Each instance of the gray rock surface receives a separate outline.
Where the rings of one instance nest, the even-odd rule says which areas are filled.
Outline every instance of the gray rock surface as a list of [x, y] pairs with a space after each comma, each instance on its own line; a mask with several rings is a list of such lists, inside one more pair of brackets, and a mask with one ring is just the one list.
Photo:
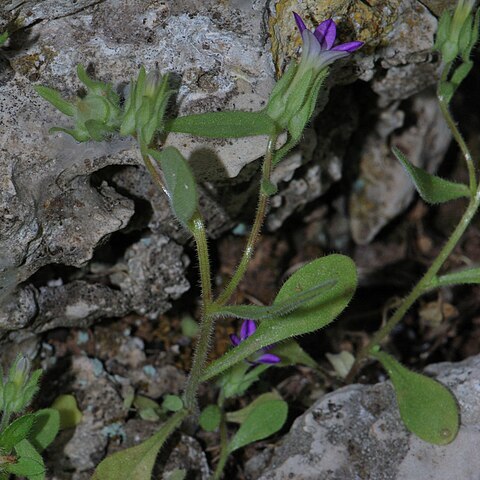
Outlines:
[[[345, 161], [362, 148], [386, 152], [394, 134], [405, 125], [388, 120], [416, 114], [410, 130], [419, 132], [403, 142], [419, 165], [435, 166], [444, 154], [446, 140], [433, 146], [421, 138], [429, 127], [442, 131], [432, 118], [431, 101], [421, 96], [411, 104], [398, 103], [433, 83], [438, 66], [429, 54], [437, 19], [417, 0], [390, 0], [384, 9], [366, 2], [351, 2], [339, 8], [338, 2], [255, 1], [237, 0], [221, 2], [138, 0], [27, 1], [7, 0], [0, 4], [0, 30], [8, 29], [12, 36], [0, 51], [0, 253], [0, 337], [5, 337], [9, 331], [27, 328], [37, 332], [63, 325], [86, 325], [99, 318], [134, 311], [152, 316], [162, 312], [187, 288], [184, 272], [188, 264], [181, 247], [188, 238], [169, 213], [168, 204], [145, 174], [133, 142], [116, 138], [111, 142], [79, 144], [62, 134], [48, 135], [50, 126], [68, 124], [68, 120], [34, 93], [33, 84], [42, 84], [59, 89], [65, 97], [72, 98], [80, 89], [74, 67], [81, 62], [95, 78], [112, 82], [120, 94], [141, 65], [172, 73], [173, 82], [179, 89], [174, 108], [182, 113], [234, 108], [254, 111], [263, 107], [274, 82], [274, 71], [281, 72], [287, 61], [298, 53], [299, 39], [291, 14], [294, 8], [313, 22], [332, 16], [340, 23], [340, 36], [346, 39], [360, 38], [368, 43], [354, 58], [336, 66], [329, 84], [348, 84], [358, 78], [367, 83], [360, 87], [373, 98], [367, 116], [378, 118], [377, 127], [362, 124], [365, 107], [349, 86], [333, 89], [331, 103], [307, 133], [303, 144], [287, 158], [274, 177], [279, 186], [266, 227], [275, 231], [295, 211], [318, 198], [343, 175]], [[201, 189], [201, 203], [214, 238], [232, 226], [232, 218], [240, 212], [255, 193], [255, 163], [265, 149], [265, 138], [205, 142], [182, 136], [170, 136], [167, 140], [187, 154], [199, 179], [210, 178]], [[365, 191], [351, 221], [355, 240], [365, 242], [406, 205], [396, 198], [409, 199], [413, 190], [403, 182], [400, 190]], [[112, 234], [123, 242], [124, 252], [114, 252]], [[398, 174], [396, 165], [381, 174], [387, 177]], [[232, 202], [230, 176], [239, 195]], [[378, 223], [363, 212], [371, 206]], [[147, 263], [155, 251], [156, 270]], [[367, 129], [359, 140], [355, 135], [359, 128]], [[152, 303], [151, 292], [162, 292]], [[327, 93], [318, 106], [322, 109], [328, 98]], [[74, 301], [66, 294], [76, 288]], [[149, 283], [149, 293], [138, 294]], [[372, 168], [366, 161], [364, 171]]]
[[321, 398], [304, 414], [296, 419], [291, 429], [278, 446], [249, 461], [247, 465], [248, 478], [252, 480], [355, 480], [448, 480], [456, 478], [464, 480], [479, 480], [480, 458], [477, 453], [480, 439], [480, 356], [476, 356], [459, 363], [442, 363], [429, 366], [425, 372], [435, 377], [450, 388], [458, 400], [461, 413], [461, 427], [457, 438], [448, 446], [434, 446], [424, 442], [408, 432], [403, 425], [399, 416], [393, 389], [389, 382], [372, 385], [353, 385], [342, 388]]

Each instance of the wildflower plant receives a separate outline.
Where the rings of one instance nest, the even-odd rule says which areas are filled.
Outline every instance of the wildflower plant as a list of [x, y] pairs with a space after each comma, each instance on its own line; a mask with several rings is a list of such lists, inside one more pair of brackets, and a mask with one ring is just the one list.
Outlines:
[[1, 367], [0, 372], [0, 480], [8, 480], [12, 474], [27, 478], [29, 480], [41, 480], [45, 478], [45, 468], [41, 452], [56, 438], [60, 425], [60, 416], [58, 411], [52, 408], [44, 409], [31, 413], [25, 413], [38, 389], [38, 385], [42, 370], [31, 371], [31, 365], [29, 359], [19, 355], [10, 368], [5, 378]]
[[[276, 191], [271, 179], [274, 168], [300, 140], [302, 133], [312, 116], [316, 102], [332, 63], [351, 54], [363, 46], [362, 42], [354, 41], [336, 45], [336, 24], [330, 18], [311, 32], [296, 13], [295, 20], [303, 41], [303, 51], [299, 62], [293, 60], [275, 86], [264, 109], [256, 112], [233, 111], [204, 113], [171, 118], [166, 117], [166, 107], [172, 95], [167, 76], [141, 69], [137, 79], [132, 82], [123, 104], [111, 85], [90, 79], [82, 67], [78, 67], [78, 76], [87, 88], [86, 96], [69, 103], [57, 91], [43, 86], [36, 87], [37, 93], [75, 121], [74, 129], [58, 129], [74, 137], [77, 141], [104, 140], [115, 134], [134, 137], [138, 143], [143, 160], [155, 183], [168, 197], [173, 213], [195, 241], [201, 282], [202, 311], [193, 363], [181, 398], [171, 399], [162, 406], [172, 413], [155, 434], [139, 445], [114, 454], [100, 463], [94, 475], [94, 480], [123, 479], [150, 480], [158, 450], [187, 417], [198, 418], [201, 427], [208, 431], [219, 430], [220, 456], [213, 478], [220, 479], [229, 454], [250, 443], [265, 438], [281, 429], [287, 417], [288, 406], [275, 391], [262, 395], [241, 410], [231, 411], [232, 399], [242, 395], [269, 368], [301, 363], [316, 368], [316, 362], [300, 348], [294, 337], [315, 331], [328, 325], [346, 308], [356, 288], [357, 278], [354, 262], [344, 255], [330, 254], [306, 264], [289, 277], [269, 306], [231, 304], [230, 300], [247, 270], [266, 214], [269, 197]], [[352, 381], [366, 358], [378, 359], [387, 371], [396, 390], [400, 411], [407, 428], [427, 442], [444, 445], [454, 439], [459, 427], [458, 411], [453, 395], [438, 382], [408, 370], [381, 349], [379, 345], [417, 299], [424, 293], [440, 286], [462, 283], [480, 283], [480, 270], [475, 269], [438, 276], [438, 272], [476, 212], [480, 203], [480, 193], [471, 156], [448, 111], [448, 105], [455, 90], [463, 79], [469, 63], [471, 50], [478, 37], [478, 16], [472, 17], [472, 2], [461, 0], [454, 14], [447, 13], [441, 18], [436, 47], [445, 58], [438, 91], [443, 113], [465, 157], [470, 175], [470, 187], [434, 176], [412, 165], [398, 149], [394, 153], [410, 175], [422, 198], [429, 202], [436, 203], [464, 197], [469, 199], [469, 205], [459, 225], [434, 263], [386, 324], [359, 353], [347, 379]], [[232, 138], [268, 135], [262, 166], [256, 214], [243, 254], [233, 275], [218, 295], [214, 296], [205, 223], [199, 205], [195, 179], [189, 164], [180, 151], [173, 147], [159, 147], [157, 138], [175, 132], [210, 138]], [[231, 335], [232, 348], [219, 358], [208, 362], [217, 318], [239, 319], [243, 322], [238, 335]], [[218, 388], [217, 402], [201, 410], [196, 397], [200, 383], [214, 380]], [[238, 429], [232, 434], [228, 424], [238, 424]], [[278, 138], [285, 133], [288, 139], [283, 145]]]

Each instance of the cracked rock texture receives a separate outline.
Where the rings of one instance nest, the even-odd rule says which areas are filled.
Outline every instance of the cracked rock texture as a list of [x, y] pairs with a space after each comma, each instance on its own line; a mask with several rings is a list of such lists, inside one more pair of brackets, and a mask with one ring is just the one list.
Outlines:
[[[388, 153], [391, 142], [405, 149], [414, 163], [434, 169], [440, 161], [449, 141], [431, 96], [420, 92], [435, 81], [439, 64], [431, 54], [439, 2], [429, 9], [417, 0], [389, 0], [374, 2], [316, 2], [241, 0], [222, 2], [139, 0], [26, 0], [7, 0], [0, 3], [0, 31], [8, 29], [11, 37], [0, 51], [0, 289], [0, 339], [24, 330], [38, 332], [61, 326], [85, 326], [102, 317], [120, 316], [132, 311], [153, 317], [163, 312], [189, 287], [184, 273], [190, 261], [183, 252], [188, 238], [169, 212], [168, 203], [145, 173], [132, 140], [115, 138], [110, 142], [78, 144], [63, 134], [48, 135], [49, 127], [69, 124], [67, 119], [35, 94], [32, 86], [39, 83], [58, 89], [69, 99], [81, 91], [74, 67], [81, 62], [95, 78], [111, 82], [121, 95], [141, 64], [170, 73], [178, 92], [173, 109], [181, 114], [223, 109], [259, 110], [265, 105], [275, 77], [298, 52], [299, 40], [291, 14], [295, 8], [313, 24], [332, 15], [339, 23], [340, 40], [359, 38], [367, 43], [355, 57], [336, 65], [317, 110], [324, 109], [305, 134], [303, 142], [274, 173], [279, 189], [273, 200], [266, 228], [275, 230], [296, 211], [319, 198], [334, 183], [342, 178], [347, 165], [360, 162], [361, 172], [352, 197], [351, 230], [357, 243], [368, 243], [383, 226], [405, 208], [414, 191], [404, 177], [382, 188], [381, 183], [403, 175]], [[215, 238], [230, 228], [256, 193], [255, 174], [267, 140], [263, 137], [211, 142], [179, 135], [166, 139], [185, 153], [202, 184], [200, 203], [207, 219], [210, 236]]]
[[480, 356], [476, 356], [459, 363], [442, 363], [429, 366], [425, 372], [448, 386], [458, 399], [461, 413], [461, 427], [457, 438], [448, 446], [436, 446], [428, 444], [406, 431], [400, 419], [392, 386], [387, 382], [371, 385], [351, 385], [324, 396], [295, 421], [290, 431], [283, 439], [280, 445], [250, 460], [247, 465], [247, 478], [254, 480], [281, 480], [293, 478], [299, 480], [448, 480], [455, 478], [466, 480], [479, 480], [480, 458], [477, 453], [480, 437]]

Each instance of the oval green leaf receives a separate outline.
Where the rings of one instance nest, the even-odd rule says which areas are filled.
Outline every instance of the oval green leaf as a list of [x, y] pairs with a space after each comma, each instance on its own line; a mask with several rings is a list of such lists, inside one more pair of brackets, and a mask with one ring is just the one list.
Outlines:
[[258, 407], [258, 405], [274, 400], [281, 400], [280, 395], [276, 392], [268, 392], [263, 394], [258, 397], [245, 407], [239, 410], [232, 412], [228, 412], [226, 415], [226, 420], [229, 422], [241, 424], [245, 422], [245, 421], [253, 410]]
[[220, 408], [216, 405], [209, 405], [204, 409], [203, 409], [200, 415], [199, 422], [201, 428], [208, 432], [215, 431], [219, 427], [221, 419], [221, 412]]
[[458, 406], [455, 397], [447, 388], [434, 379], [411, 371], [403, 366], [392, 357], [383, 352], [378, 352], [371, 354], [380, 361], [387, 372], [394, 386], [401, 417], [407, 429], [426, 442], [437, 445], [445, 445], [451, 443], [455, 438], [458, 432], [460, 423]]
[[331, 288], [320, 290], [316, 296], [293, 311], [281, 317], [269, 318], [262, 321], [253, 335], [249, 337], [208, 366], [201, 380], [205, 381], [219, 374], [236, 363], [245, 359], [260, 349], [292, 337], [315, 331], [331, 323], [343, 310], [348, 304], [352, 297], [356, 287], [357, 279], [355, 264], [349, 257], [338, 254], [334, 254], [313, 261], [304, 266], [292, 275], [285, 283], [276, 297], [272, 305], [278, 305], [312, 290], [328, 281], [336, 282]]
[[197, 209], [197, 191], [194, 177], [188, 162], [176, 148], [170, 146], [165, 148], [160, 152], [153, 150], [149, 150], [148, 154], [158, 162], [163, 172], [165, 179], [167, 191], [169, 192], [169, 198], [173, 211], [182, 224], [188, 227], [188, 224]]
[[196, 136], [211, 138], [236, 138], [261, 135], [274, 135], [277, 131], [277, 127], [275, 123], [269, 116], [262, 112], [230, 111], [232, 112], [210, 112], [185, 116], [172, 119], [166, 122], [165, 129], [168, 132], [173, 132], [190, 134]]
[[470, 199], [470, 193], [468, 187], [463, 184], [452, 182], [431, 174], [420, 168], [413, 165], [398, 148], [392, 146], [392, 151], [396, 157], [400, 162], [412, 180], [420, 196], [425, 202], [433, 204], [442, 203], [464, 197]]
[[287, 419], [288, 409], [288, 404], [282, 400], [268, 400], [270, 401], [261, 402], [255, 405], [241, 425], [239, 429], [234, 436], [228, 446], [229, 453], [249, 444], [263, 439], [275, 433], [281, 429]]

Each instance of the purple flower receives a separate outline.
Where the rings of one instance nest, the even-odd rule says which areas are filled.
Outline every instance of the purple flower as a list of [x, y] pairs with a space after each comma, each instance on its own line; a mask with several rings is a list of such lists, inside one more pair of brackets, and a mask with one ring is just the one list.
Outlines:
[[[237, 346], [243, 341], [252, 335], [256, 330], [256, 326], [254, 320], [245, 320], [242, 324], [240, 331], [240, 338], [235, 334], [231, 334], [230, 337], [233, 346]], [[279, 357], [275, 355], [267, 353], [264, 353], [259, 356], [251, 363], [256, 364], [260, 363], [271, 364], [277, 363], [281, 361]], [[264, 352], [268, 351], [270, 347], [266, 347], [262, 349]]]
[[353, 41], [334, 46], [337, 34], [335, 22], [331, 19], [323, 21], [313, 32], [307, 29], [302, 19], [298, 14], [294, 12], [294, 17], [302, 37], [303, 45], [301, 65], [303, 64], [304, 68], [313, 68], [319, 71], [339, 59], [347, 56], [361, 47], [365, 43], [360, 41]]

